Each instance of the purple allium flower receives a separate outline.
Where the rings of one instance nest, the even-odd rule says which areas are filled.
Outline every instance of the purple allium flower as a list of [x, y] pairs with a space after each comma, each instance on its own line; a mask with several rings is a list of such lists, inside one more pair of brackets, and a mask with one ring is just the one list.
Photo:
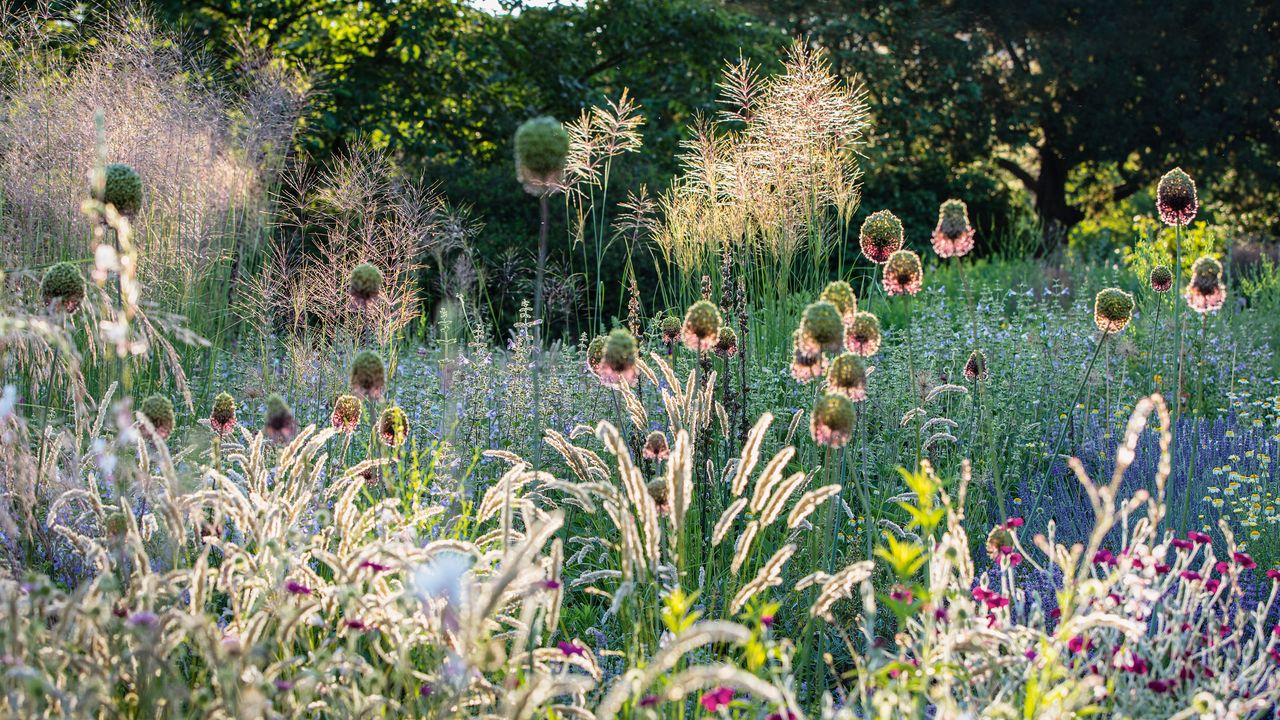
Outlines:
[[875, 264], [885, 264], [891, 255], [902, 248], [904, 243], [903, 223], [889, 210], [881, 210], [871, 214], [865, 219], [860, 231], [860, 247], [865, 256]]
[[1162, 221], [1171, 226], [1186, 226], [1196, 217], [1198, 202], [1196, 186], [1192, 178], [1180, 168], [1175, 168], [1162, 176], [1158, 184], [1156, 205]]

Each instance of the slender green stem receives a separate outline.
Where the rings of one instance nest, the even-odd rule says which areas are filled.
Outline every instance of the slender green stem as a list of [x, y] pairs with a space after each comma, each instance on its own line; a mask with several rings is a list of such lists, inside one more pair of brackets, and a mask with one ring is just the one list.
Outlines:
[[1045, 490], [1048, 484], [1050, 475], [1054, 462], [1057, 457], [1066, 433], [1068, 422], [1073, 414], [1076, 406], [1092, 372], [1094, 365], [1107, 338], [1110, 333], [1104, 331], [1093, 351], [1088, 362], [1085, 372], [1067, 409], [1066, 414], [1052, 449], [1048, 456], [1041, 482], [1032, 506], [1033, 512], [1038, 509]]

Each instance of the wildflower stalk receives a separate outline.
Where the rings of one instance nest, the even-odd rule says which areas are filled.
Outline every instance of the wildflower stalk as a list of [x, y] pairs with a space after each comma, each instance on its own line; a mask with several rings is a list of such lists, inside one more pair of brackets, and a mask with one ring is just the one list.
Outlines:
[[[1180, 292], [1175, 292], [1174, 305], [1174, 322], [1175, 332], [1178, 338], [1174, 395], [1174, 403], [1175, 425], [1181, 419], [1182, 403], [1181, 399], [1183, 376], [1183, 338], [1182, 307], [1179, 301]], [[1181, 289], [1182, 266], [1181, 257], [1182, 247], [1182, 225], [1178, 223], [1175, 227], [1175, 289]]]
[[1202, 386], [1205, 340], [1205, 332], [1207, 321], [1207, 315], [1201, 314], [1201, 329], [1197, 361], [1197, 371], [1195, 401], [1192, 407], [1193, 426], [1191, 448], [1180, 525], [1180, 532], [1186, 532], [1190, 527], [1190, 502], [1193, 492], [1193, 483], [1195, 479], [1197, 451], [1200, 444], [1199, 423], [1194, 421], [1194, 417], [1202, 402]]
[[[914, 361], [914, 345], [912, 335], [912, 294], [905, 294], [906, 322], [905, 332], [907, 336], [909, 371], [907, 387], [908, 391], [908, 397], [913, 409], [919, 406], [920, 400], [915, 388], [916, 378], [916, 373]], [[921, 420], [918, 414], [913, 412], [915, 424], [915, 459], [917, 468], [921, 458]]]
[[1033, 512], [1038, 509], [1045, 490], [1048, 484], [1051, 471], [1065, 436], [1069, 421], [1091, 374], [1097, 359], [1104, 344], [1110, 333], [1104, 330], [1089, 360], [1085, 372], [1069, 405], [1063, 422], [1048, 458], [1040, 487], [1037, 492], [1033, 506]]

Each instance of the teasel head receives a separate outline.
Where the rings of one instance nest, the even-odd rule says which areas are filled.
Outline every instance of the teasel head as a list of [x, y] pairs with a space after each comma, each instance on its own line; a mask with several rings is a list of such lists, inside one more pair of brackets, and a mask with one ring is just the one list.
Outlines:
[[353, 394], [359, 397], [376, 400], [382, 396], [386, 382], [385, 367], [379, 354], [371, 350], [363, 350], [353, 359], [351, 368], [350, 383]]
[[987, 359], [985, 353], [979, 349], [974, 349], [971, 353], [964, 367], [963, 372], [964, 376], [970, 381], [981, 382], [985, 381], [989, 378]]
[[800, 330], [805, 340], [810, 341], [822, 352], [829, 353], [839, 352], [844, 333], [844, 321], [836, 306], [829, 302], [819, 301], [806, 306], [802, 316]]
[[1189, 306], [1198, 313], [1204, 314], [1218, 311], [1225, 304], [1226, 290], [1222, 278], [1222, 264], [1210, 256], [1202, 256], [1196, 260], [1192, 267], [1191, 278], [1184, 294]]
[[1165, 293], [1169, 292], [1173, 285], [1174, 279], [1171, 271], [1167, 266], [1159, 265], [1152, 268], [1149, 274], [1149, 283], [1152, 290], [1158, 293]]
[[656, 506], [656, 510], [659, 515], [665, 515], [670, 512], [669, 491], [665, 478], [658, 478], [648, 482], [646, 486], [647, 491]]
[[103, 177], [102, 194], [97, 199], [103, 203], [113, 205], [119, 214], [130, 217], [134, 216], [141, 207], [143, 191], [141, 177], [131, 166], [123, 163], [114, 163], [106, 166]]
[[144, 399], [140, 407], [140, 412], [149, 422], [156, 436], [162, 439], [168, 438], [175, 426], [175, 411], [172, 402], [166, 397], [159, 395], [151, 395]]
[[74, 264], [67, 262], [59, 262], [48, 268], [42, 278], [40, 290], [43, 303], [50, 307], [56, 307], [68, 313], [75, 313], [85, 296], [85, 281], [80, 271]]
[[1178, 167], [1161, 176], [1157, 188], [1156, 206], [1162, 221], [1171, 226], [1185, 226], [1190, 224], [1195, 217], [1198, 209], [1198, 201], [1196, 185], [1190, 176]]
[[607, 340], [607, 336], [602, 335], [594, 337], [587, 347], [586, 354], [586, 358], [588, 369], [594, 374], [599, 375], [602, 366]]
[[717, 342], [713, 350], [716, 355], [725, 359], [736, 356], [738, 351], [737, 333], [727, 325], [723, 325], [720, 329]]
[[841, 395], [856, 403], [866, 399], [866, 392], [867, 374], [865, 365], [861, 357], [848, 351], [836, 357], [830, 362], [826, 376], [826, 388], [827, 392]]
[[965, 203], [957, 199], [949, 199], [940, 206], [938, 222], [931, 237], [932, 244], [939, 257], [946, 258], [964, 256], [974, 248], [975, 231], [970, 224]]
[[829, 282], [819, 296], [819, 300], [831, 304], [836, 307], [846, 328], [852, 323], [857, 311], [857, 298], [852, 288], [848, 282], [841, 280]]
[[646, 438], [642, 453], [644, 459], [659, 461], [666, 460], [670, 455], [669, 447], [666, 435], [661, 431], [656, 430], [649, 433]]
[[268, 439], [279, 444], [288, 443], [297, 433], [298, 429], [296, 420], [287, 402], [279, 394], [272, 394], [267, 398], [263, 426], [263, 432]]
[[359, 398], [350, 394], [343, 394], [336, 398], [330, 420], [333, 428], [343, 434], [350, 435], [356, 430], [363, 416], [363, 406]]
[[633, 335], [626, 329], [616, 328], [609, 333], [606, 339], [597, 373], [603, 383], [611, 386], [621, 384], [635, 386], [638, 380], [637, 364], [637, 344]]
[[842, 395], [826, 394], [816, 401], [812, 411], [810, 427], [813, 440], [819, 445], [837, 449], [846, 445], [853, 433], [855, 418], [854, 406], [850, 399]]
[[1095, 298], [1095, 322], [1098, 328], [1106, 333], [1117, 333], [1122, 331], [1130, 321], [1135, 304], [1132, 295], [1117, 288], [1107, 288], [1098, 292]]
[[681, 334], [684, 345], [689, 349], [701, 353], [712, 350], [718, 341], [722, 320], [718, 308], [708, 300], [700, 300], [689, 307], [684, 319]]
[[210, 426], [218, 435], [224, 436], [232, 430], [236, 423], [236, 404], [234, 399], [229, 393], [221, 392], [215, 397], [209, 418]]
[[381, 295], [384, 278], [380, 269], [371, 263], [366, 262], [356, 266], [351, 272], [348, 283], [348, 293], [354, 306], [360, 309], [365, 309], [371, 306]]
[[544, 116], [528, 120], [519, 127], [515, 136], [515, 153], [517, 178], [523, 185], [526, 192], [532, 195], [545, 195], [559, 191], [563, 186], [564, 172], [570, 145], [569, 135], [561, 123], [551, 117]]
[[822, 376], [826, 370], [827, 360], [819, 345], [801, 329], [797, 329], [793, 334], [793, 361], [791, 365], [791, 371], [794, 378], [801, 383], [807, 383]]
[[904, 234], [902, 222], [889, 210], [880, 210], [869, 215], [863, 222], [860, 232], [860, 246], [863, 254], [875, 264], [884, 264], [893, 253], [901, 249], [904, 244]]
[[848, 351], [863, 357], [869, 357], [877, 353], [881, 345], [882, 335], [879, 320], [874, 314], [865, 311], [856, 313], [853, 322], [846, 331], [845, 338], [845, 347]]
[[379, 436], [383, 443], [390, 448], [396, 448], [404, 443], [408, 435], [408, 419], [404, 411], [398, 406], [389, 406], [383, 410], [379, 417], [377, 428]]
[[886, 293], [891, 296], [900, 294], [915, 295], [921, 289], [923, 281], [923, 273], [922, 266], [919, 256], [912, 250], [899, 250], [891, 255], [883, 267], [883, 282]]

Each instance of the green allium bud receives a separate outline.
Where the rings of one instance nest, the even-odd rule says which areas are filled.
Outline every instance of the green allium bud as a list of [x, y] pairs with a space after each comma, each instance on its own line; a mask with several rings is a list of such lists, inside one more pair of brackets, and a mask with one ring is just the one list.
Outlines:
[[607, 342], [607, 336], [601, 335], [592, 339], [587, 348], [587, 361], [588, 367], [593, 374], [599, 374], [601, 366], [603, 362], [605, 350]]
[[539, 117], [527, 121], [518, 128], [515, 138], [517, 176], [530, 194], [539, 195], [554, 191], [563, 180], [563, 174], [570, 146], [570, 139], [563, 126], [552, 117]]
[[893, 253], [901, 249], [904, 244], [904, 234], [902, 222], [889, 210], [882, 210], [871, 214], [865, 219], [860, 231], [860, 245], [863, 253], [868, 259], [877, 264], [884, 264]]
[[827, 390], [832, 393], [839, 394], [855, 402], [865, 400], [867, 375], [864, 361], [857, 355], [846, 351], [833, 359], [828, 367], [827, 376]]
[[732, 328], [727, 325], [723, 325], [720, 330], [717, 342], [714, 351], [719, 357], [726, 358], [736, 356], [738, 350], [737, 337], [736, 333]]
[[669, 346], [673, 346], [680, 338], [682, 322], [680, 318], [672, 316], [667, 316], [662, 319], [660, 325], [660, 330], [663, 342]]
[[166, 397], [159, 395], [151, 395], [143, 400], [140, 409], [143, 416], [149, 421], [157, 436], [163, 439], [169, 437], [174, 427], [175, 421], [175, 411], [172, 402]]
[[1106, 333], [1118, 333], [1126, 327], [1131, 317], [1135, 305], [1132, 295], [1117, 288], [1107, 288], [1097, 293], [1095, 300], [1095, 322], [1098, 328]]
[[56, 305], [67, 312], [74, 312], [83, 300], [85, 295], [85, 282], [78, 268], [73, 264], [66, 262], [60, 262], [48, 268], [43, 276], [41, 284], [41, 296], [45, 305]]
[[353, 393], [359, 397], [364, 398], [377, 399], [381, 397], [386, 385], [385, 367], [381, 358], [377, 353], [371, 350], [363, 350], [352, 361], [350, 384]]
[[1167, 293], [1172, 287], [1174, 279], [1171, 271], [1167, 266], [1161, 265], [1152, 268], [1149, 275], [1149, 280], [1150, 286], [1156, 293]]
[[854, 404], [844, 395], [828, 394], [818, 399], [815, 403], [811, 417], [811, 434], [815, 443], [832, 448], [844, 447], [852, 435], [855, 419]]
[[236, 423], [236, 404], [234, 398], [226, 392], [221, 392], [215, 397], [210, 415], [210, 426], [218, 435], [225, 435], [233, 429]]
[[132, 217], [142, 206], [142, 182], [138, 173], [129, 165], [121, 163], [112, 163], [105, 168], [105, 180], [101, 202], [113, 205], [120, 214]]
[[845, 346], [847, 350], [863, 357], [869, 357], [876, 354], [880, 348], [882, 336], [879, 320], [874, 314], [867, 312], [857, 312], [845, 336]]
[[360, 308], [366, 308], [378, 299], [381, 293], [384, 278], [380, 269], [371, 263], [366, 262], [355, 267], [351, 273], [348, 285], [348, 291], [354, 305]]
[[647, 483], [646, 488], [655, 505], [659, 515], [665, 515], [670, 511], [669, 498], [669, 490], [665, 479], [659, 478]]
[[623, 383], [633, 387], [638, 381], [636, 366], [637, 356], [637, 344], [633, 335], [626, 329], [618, 328], [610, 332], [606, 339], [598, 372], [601, 381], [608, 385]]
[[719, 332], [722, 322], [720, 312], [714, 304], [707, 300], [700, 300], [688, 308], [682, 327], [682, 338], [686, 348], [700, 353], [712, 350], [719, 339]]
[[832, 304], [839, 312], [846, 327], [852, 322], [854, 316], [857, 312], [857, 298], [849, 283], [844, 280], [830, 282], [819, 296], [819, 300]]
[[297, 433], [297, 424], [293, 414], [287, 402], [278, 394], [273, 394], [266, 399], [266, 409], [264, 417], [264, 432], [267, 438], [274, 442], [282, 444], [292, 440]]
[[811, 341], [823, 352], [832, 353], [839, 351], [844, 334], [844, 326], [842, 317], [836, 306], [829, 302], [819, 301], [806, 307], [803, 313], [800, 329], [805, 338]]
[[408, 419], [403, 410], [397, 406], [392, 406], [384, 409], [379, 417], [378, 432], [383, 443], [392, 448], [398, 447], [403, 444], [408, 434]]

